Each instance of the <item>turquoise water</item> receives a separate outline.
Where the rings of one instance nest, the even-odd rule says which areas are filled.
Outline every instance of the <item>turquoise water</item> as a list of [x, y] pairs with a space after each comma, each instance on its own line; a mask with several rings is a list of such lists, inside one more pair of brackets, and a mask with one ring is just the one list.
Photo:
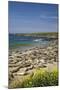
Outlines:
[[30, 47], [34, 46], [47, 45], [50, 41], [51, 39], [39, 37], [25, 36], [17, 36], [13, 34], [9, 34], [9, 48], [19, 48]]

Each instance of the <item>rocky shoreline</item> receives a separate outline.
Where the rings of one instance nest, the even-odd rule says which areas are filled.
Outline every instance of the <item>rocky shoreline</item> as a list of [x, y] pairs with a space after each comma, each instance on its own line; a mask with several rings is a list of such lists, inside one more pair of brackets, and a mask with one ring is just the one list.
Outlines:
[[13, 80], [17, 78], [17, 77], [20, 78], [24, 76], [25, 75], [33, 74], [33, 71], [38, 68], [47, 68], [51, 67], [52, 70], [52, 66], [56, 66], [54, 65], [58, 66], [58, 42], [59, 41], [55, 40], [48, 45], [49, 46], [41, 47], [34, 47], [30, 49], [28, 49], [24, 51], [16, 50], [11, 52], [11, 54], [9, 51], [9, 60], [8, 64], [9, 70], [8, 68], [9, 78], [9, 83], [13, 82], [11, 81]]

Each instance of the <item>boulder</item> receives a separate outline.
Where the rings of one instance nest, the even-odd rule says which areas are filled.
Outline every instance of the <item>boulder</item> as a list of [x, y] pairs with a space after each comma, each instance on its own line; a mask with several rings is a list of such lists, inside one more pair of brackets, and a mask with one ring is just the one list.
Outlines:
[[22, 68], [15, 74], [18, 75], [25, 75], [26, 74], [27, 68]]
[[47, 64], [39, 63], [38, 67], [40, 68], [44, 68], [47, 67]]
[[28, 67], [27, 66], [27, 71], [28, 71], [34, 68], [34, 66], [32, 65]]
[[44, 59], [40, 59], [41, 64], [42, 63], [45, 63], [45, 60]]
[[9, 72], [9, 76], [8, 74], [9, 78], [8, 76], [10, 82], [13, 78], [14, 78], [13, 73]]

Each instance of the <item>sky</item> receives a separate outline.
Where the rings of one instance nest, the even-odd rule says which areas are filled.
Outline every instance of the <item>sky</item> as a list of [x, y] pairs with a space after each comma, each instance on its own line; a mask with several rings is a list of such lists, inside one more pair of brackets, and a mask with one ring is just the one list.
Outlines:
[[57, 26], [58, 23], [58, 5], [56, 4], [48, 4], [34, 3], [25, 3], [27, 2], [23, 3], [24, 2], [9, 1], [8, 4], [8, 25], [9, 33], [26, 33], [41, 32], [57, 32], [58, 30], [57, 31], [58, 25]]

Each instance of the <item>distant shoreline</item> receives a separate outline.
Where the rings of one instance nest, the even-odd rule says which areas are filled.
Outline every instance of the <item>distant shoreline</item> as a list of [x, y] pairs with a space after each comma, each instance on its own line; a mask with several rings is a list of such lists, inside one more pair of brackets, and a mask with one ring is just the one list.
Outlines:
[[13, 34], [17, 36], [28, 36], [37, 37], [41, 37], [54, 38], [58, 38], [58, 32], [36, 32], [32, 33], [9, 33], [10, 35], [14, 35]]
[[41, 34], [58, 34], [58, 32], [34, 32], [30, 33], [8, 33], [11, 34], [15, 34], [24, 35], [29, 34], [31, 35], [38, 34], [36, 35]]

